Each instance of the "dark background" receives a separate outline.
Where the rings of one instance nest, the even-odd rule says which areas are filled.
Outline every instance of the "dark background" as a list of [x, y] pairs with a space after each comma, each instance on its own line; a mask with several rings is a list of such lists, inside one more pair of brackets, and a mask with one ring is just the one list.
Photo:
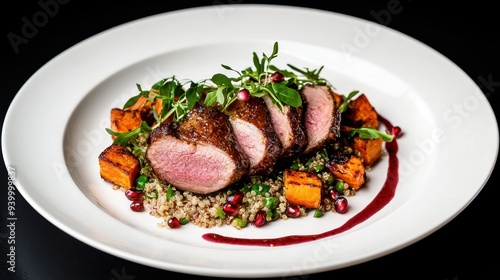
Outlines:
[[[334, 1], [326, 6], [316, 1], [301, 1], [291, 2], [269, 1], [265, 3], [282, 4], [318, 8], [346, 14], [380, 23], [409, 35], [437, 50], [462, 68], [482, 89], [498, 116], [498, 96], [500, 92], [500, 81], [498, 45], [499, 26], [495, 9], [484, 1], [468, 1], [461, 4], [445, 5], [428, 4], [415, 0], [387, 1]], [[358, 265], [334, 271], [302, 276], [295, 279], [357, 279], [363, 276], [367, 278], [404, 279], [490, 279], [499, 277], [498, 250], [498, 200], [498, 188], [491, 182], [499, 180], [497, 166], [488, 183], [472, 203], [455, 219], [428, 237], [395, 253]], [[21, 34], [23, 16], [31, 20], [34, 14], [42, 10], [39, 1], [12, 1], [2, 9], [2, 41], [1, 108], [0, 115], [2, 123], [11, 100], [31, 75], [52, 58], [73, 45], [95, 34], [120, 24], [154, 14], [195, 6], [220, 4], [224, 5], [258, 3], [263, 1], [216, 0], [212, 1], [182, 1], [175, 3], [164, 1], [120, 1], [42, 0], [43, 4], [49, 2], [59, 3], [59, 10], [24, 44], [20, 44], [17, 53], [6, 36], [10, 32]], [[204, 277], [159, 270], [124, 260], [100, 251], [81, 242], [52, 225], [16, 193], [16, 273], [9, 273], [6, 268], [7, 242], [6, 213], [8, 176], [5, 168], [1, 168], [0, 208], [2, 212], [0, 235], [2, 248], [1, 252], [0, 279], [11, 279], [4, 276], [20, 279], [117, 279], [199, 279]], [[388, 4], [397, 2], [404, 9], [383, 22], [373, 16], [373, 12], [388, 10]], [[424, 200], [421, 207], [435, 207], [438, 212], [439, 205], [426, 205]], [[27, 114], [27, 121], [35, 117]]]

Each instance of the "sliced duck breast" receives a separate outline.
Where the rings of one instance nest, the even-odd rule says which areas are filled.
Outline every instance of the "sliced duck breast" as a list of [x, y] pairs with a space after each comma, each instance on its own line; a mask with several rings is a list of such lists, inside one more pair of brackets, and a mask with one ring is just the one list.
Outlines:
[[270, 97], [266, 95], [263, 98], [269, 111], [273, 127], [282, 145], [282, 152], [279, 158], [284, 161], [296, 158], [303, 150], [307, 144], [307, 139], [304, 126], [302, 120], [302, 111], [303, 107], [295, 108], [288, 105], [283, 105], [283, 111], [274, 103]]
[[322, 86], [307, 84], [302, 88], [301, 93], [306, 103], [303, 119], [308, 142], [302, 154], [311, 154], [321, 149], [327, 142], [331, 141], [340, 136], [340, 123], [341, 117], [332, 90], [327, 86]]
[[243, 101], [237, 100], [230, 105], [226, 110], [238, 143], [250, 161], [250, 170], [249, 175], [266, 175], [272, 172], [277, 161], [281, 153], [282, 147], [281, 143], [275, 131], [271, 122], [271, 117], [263, 99], [251, 96], [248, 101]]
[[238, 144], [227, 116], [215, 107], [207, 107], [198, 104], [187, 114], [187, 119], [178, 123], [172, 122], [165, 122], [154, 129], [149, 138], [150, 144], [146, 153], [146, 157], [150, 163], [153, 171], [159, 179], [171, 184], [180, 190], [190, 191], [194, 193], [206, 194], [218, 191], [236, 182], [249, 173], [249, 160]]

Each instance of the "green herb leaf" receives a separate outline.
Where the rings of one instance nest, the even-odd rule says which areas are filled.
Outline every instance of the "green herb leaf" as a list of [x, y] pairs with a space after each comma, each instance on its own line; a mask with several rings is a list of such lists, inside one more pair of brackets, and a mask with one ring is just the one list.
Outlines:
[[347, 110], [348, 106], [349, 103], [351, 99], [359, 93], [359, 91], [357, 90], [350, 92], [348, 96], [347, 97], [343, 99], [342, 103], [340, 104], [338, 110], [341, 112], [339, 113], [343, 113]]
[[220, 73], [213, 75], [212, 79], [211, 79], [217, 86], [221, 87], [225, 87], [232, 86], [231, 80], [225, 75]]
[[210, 106], [214, 105], [217, 101], [217, 91], [212, 91], [207, 94], [205, 98], [204, 103], [206, 106]]
[[238, 71], [226, 65], [222, 64], [221, 65], [224, 69], [236, 72], [240, 77], [241, 75], [242, 74]]
[[302, 99], [299, 93], [295, 90], [284, 85], [280, 83], [272, 83], [272, 88], [278, 100], [293, 107], [298, 107], [302, 105]]
[[391, 142], [393, 140], [394, 136], [388, 133], [384, 133], [372, 127], [368, 127], [364, 126], [360, 128], [354, 128], [348, 132], [348, 137], [351, 137], [357, 134], [360, 138], [365, 139], [373, 139], [380, 138], [387, 142]]
[[116, 137], [113, 142], [115, 144], [120, 144], [118, 145], [126, 146], [130, 140], [132, 140], [138, 137], [141, 132], [144, 133], [150, 132], [152, 130], [150, 126], [144, 121], [142, 121], [140, 126], [132, 131], [120, 133], [121, 132], [116, 132], [106, 127], [106, 131], [111, 135]]
[[175, 191], [173, 189], [172, 185], [169, 184], [167, 187], [166, 196], [166, 200], [169, 201], [174, 195], [175, 197]]
[[269, 59], [269, 61], [275, 58], [276, 57], [277, 57], [279, 47], [278, 46], [278, 42], [275, 42], [273, 46], [273, 52]]
[[259, 76], [261, 72], [261, 63], [260, 63], [258, 55], [254, 52], [253, 53], [253, 62], [256, 69], [257, 76]]
[[301, 87], [305, 84], [309, 83], [317, 85], [327, 85], [331, 87], [334, 87], [325, 79], [320, 77], [320, 74], [324, 67], [325, 66], [321, 66], [319, 69], [309, 70], [309, 68], [304, 68], [304, 70], [301, 69], [293, 65], [289, 64], [286, 65], [291, 68], [293, 70], [301, 74], [304, 78], [297, 78], [297, 82], [299, 86], [300, 87]]
[[137, 103], [137, 102], [141, 96], [144, 96], [145, 92], [147, 97], [148, 92], [141, 91], [138, 95], [132, 97], [126, 101], [122, 108], [123, 109], [129, 108], [130, 107]]
[[157, 82], [153, 85], [152, 85], [151, 89], [158, 90], [159, 90], [162, 85], [164, 84], [167, 79], [163, 79]]
[[187, 109], [188, 110], [189, 110], [193, 109], [196, 103], [200, 100], [201, 96], [198, 91], [198, 85], [195, 83], [191, 83], [191, 85], [186, 91]]
[[216, 99], [219, 104], [225, 104], [225, 100], [226, 100], [224, 93], [224, 89], [223, 87], [219, 87], [216, 91]]

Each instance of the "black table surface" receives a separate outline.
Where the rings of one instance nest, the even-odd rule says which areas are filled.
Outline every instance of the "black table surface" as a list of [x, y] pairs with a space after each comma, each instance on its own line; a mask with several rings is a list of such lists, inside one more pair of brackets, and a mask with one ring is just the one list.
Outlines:
[[[3, 49], [1, 104], [2, 123], [10, 102], [21, 87], [35, 71], [64, 50], [93, 35], [123, 23], [150, 15], [196, 6], [245, 4], [265, 2], [238, 0], [188, 1], [173, 3], [165, 1], [103, 1], [61, 0], [13, 1], [3, 9]], [[400, 0], [333, 2], [325, 6], [317, 1], [284, 2], [270, 1], [264, 3], [290, 5], [317, 8], [350, 15], [379, 23], [413, 37], [440, 52], [460, 67], [479, 85], [498, 116], [498, 96], [500, 92], [500, 81], [498, 45], [494, 42], [500, 35], [494, 7], [484, 1], [476, 1], [450, 5], [425, 4], [420, 1]], [[495, 208], [499, 192], [493, 181], [498, 181], [498, 166], [496, 166], [488, 182], [476, 198], [457, 217], [429, 236], [398, 251], [361, 264], [332, 271], [286, 278], [305, 279], [344, 279], [360, 277], [394, 279], [494, 279], [500, 275], [497, 253], [499, 243], [497, 226], [499, 210]], [[125, 260], [89, 246], [69, 235], [52, 224], [37, 212], [17, 192], [16, 199], [15, 257], [15, 272], [8, 271], [7, 191], [8, 179], [6, 168], [1, 168], [0, 208], [2, 213], [0, 234], [1, 250], [0, 279], [131, 279], [200, 279], [208, 277], [161, 270]], [[41, 26], [25, 42], [14, 45], [9, 39], [8, 33], [21, 34], [23, 26], [48, 5], [52, 5], [52, 11]], [[439, 205], [426, 205], [424, 200], [421, 207], [435, 207], [439, 212]], [[397, 12], [383, 13], [392, 9]]]

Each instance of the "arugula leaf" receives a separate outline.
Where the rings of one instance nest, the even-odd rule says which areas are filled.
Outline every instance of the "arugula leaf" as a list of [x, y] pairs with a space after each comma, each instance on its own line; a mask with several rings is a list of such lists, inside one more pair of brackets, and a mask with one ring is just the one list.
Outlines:
[[387, 142], [391, 142], [393, 140], [394, 136], [389, 133], [388, 132], [384, 133], [372, 127], [363, 126], [363, 127], [358, 128], [354, 128], [348, 132], [348, 137], [352, 137], [357, 134], [360, 138], [365, 139], [373, 139], [380, 138]]

